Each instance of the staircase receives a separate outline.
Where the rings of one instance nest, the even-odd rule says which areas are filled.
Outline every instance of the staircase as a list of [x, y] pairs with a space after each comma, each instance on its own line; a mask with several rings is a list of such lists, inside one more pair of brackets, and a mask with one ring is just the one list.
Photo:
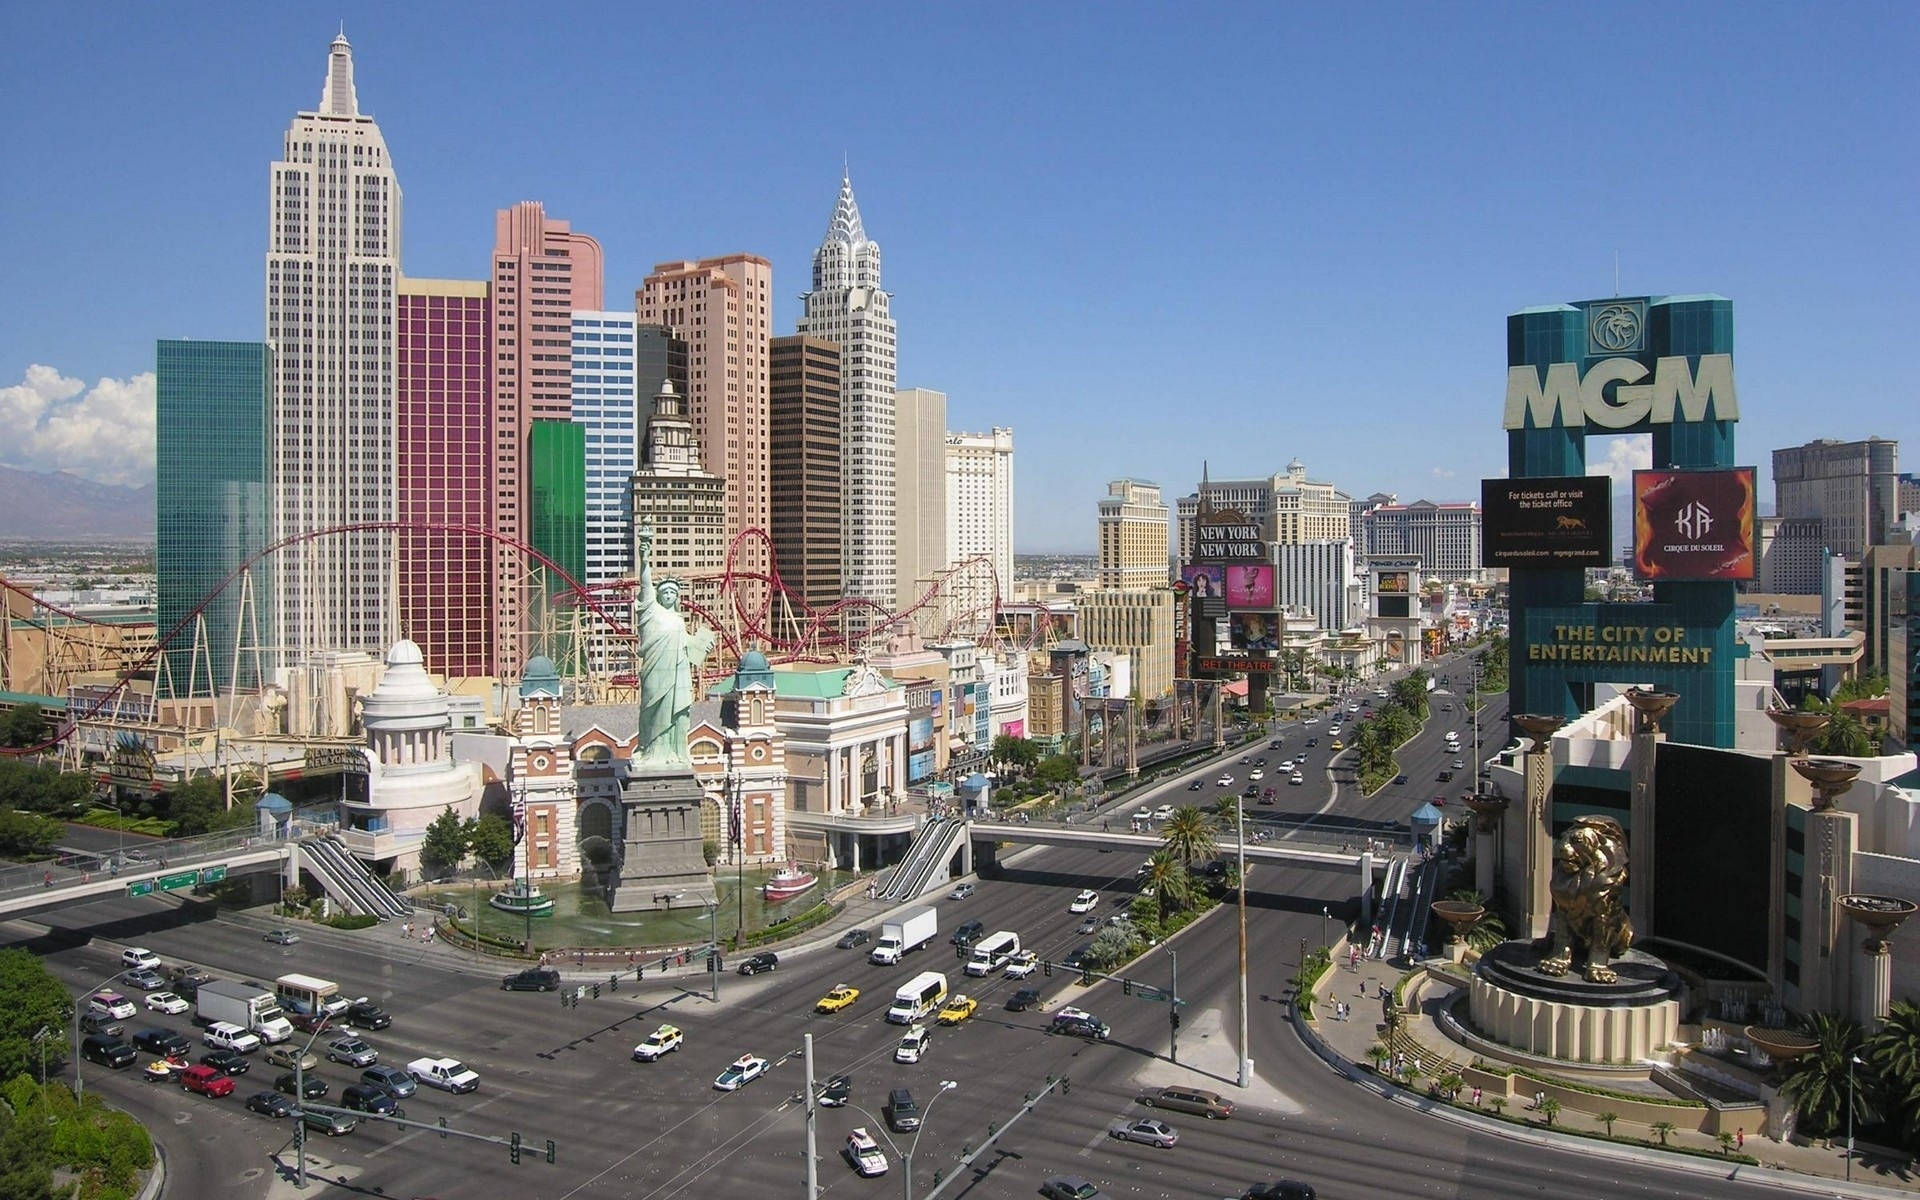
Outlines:
[[353, 913], [374, 916], [383, 921], [410, 915], [413, 909], [376, 877], [333, 836], [321, 835], [300, 839], [305, 868], [321, 883], [326, 893]]
[[969, 822], [956, 818], [932, 818], [923, 826], [910, 846], [907, 856], [877, 892], [879, 898], [897, 901], [912, 900], [945, 881], [944, 871], [963, 839], [970, 835]]

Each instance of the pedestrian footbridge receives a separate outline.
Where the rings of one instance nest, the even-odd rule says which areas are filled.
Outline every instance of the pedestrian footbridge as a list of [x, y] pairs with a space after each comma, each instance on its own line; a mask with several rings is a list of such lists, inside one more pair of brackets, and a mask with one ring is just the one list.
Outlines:
[[[1139, 852], [1145, 857], [1165, 847], [1164, 840], [1157, 834], [1112, 831], [1083, 825], [993, 823], [971, 822], [971, 838], [976, 841], [1065, 846]], [[1375, 874], [1384, 873], [1391, 858], [1364, 845], [1357, 850], [1266, 841], [1246, 844], [1244, 852], [1249, 863], [1271, 863], [1313, 870], [1357, 875], [1369, 889]], [[1229, 857], [1240, 852], [1237, 840], [1217, 839], [1216, 850]]]

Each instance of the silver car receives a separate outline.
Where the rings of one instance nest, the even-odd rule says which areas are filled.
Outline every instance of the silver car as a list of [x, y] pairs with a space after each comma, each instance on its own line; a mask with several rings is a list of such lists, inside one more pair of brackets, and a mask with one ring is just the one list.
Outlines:
[[1113, 1127], [1109, 1130], [1110, 1136], [1116, 1139], [1131, 1141], [1169, 1149], [1177, 1143], [1179, 1137], [1168, 1123], [1153, 1119], [1140, 1119], [1127, 1122]]

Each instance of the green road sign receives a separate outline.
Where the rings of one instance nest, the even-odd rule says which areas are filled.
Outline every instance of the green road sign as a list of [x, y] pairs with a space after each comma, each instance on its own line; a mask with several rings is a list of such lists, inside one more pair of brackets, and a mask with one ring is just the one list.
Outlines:
[[135, 897], [149, 895], [155, 891], [154, 880], [148, 879], [127, 884], [126, 893], [129, 897]]
[[198, 883], [207, 884], [222, 882], [227, 876], [227, 868], [224, 864], [201, 869], [198, 875]]
[[158, 879], [158, 887], [165, 892], [194, 886], [198, 879], [198, 872], [191, 870], [163, 876]]

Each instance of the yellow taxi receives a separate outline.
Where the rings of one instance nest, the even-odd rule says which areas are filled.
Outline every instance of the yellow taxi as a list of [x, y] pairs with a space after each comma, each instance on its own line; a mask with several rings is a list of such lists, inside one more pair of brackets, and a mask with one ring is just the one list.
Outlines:
[[1341, 751], [1345, 749], [1345, 744], [1342, 740], [1336, 739], [1331, 743], [1331, 750], [1335, 752]]
[[937, 1023], [946, 1026], [957, 1025], [973, 1015], [977, 1009], [978, 1001], [964, 994], [951, 995], [937, 1014]]
[[815, 1011], [819, 1013], [833, 1013], [843, 1010], [855, 1002], [860, 994], [859, 989], [843, 984], [838, 984], [817, 1002]]

